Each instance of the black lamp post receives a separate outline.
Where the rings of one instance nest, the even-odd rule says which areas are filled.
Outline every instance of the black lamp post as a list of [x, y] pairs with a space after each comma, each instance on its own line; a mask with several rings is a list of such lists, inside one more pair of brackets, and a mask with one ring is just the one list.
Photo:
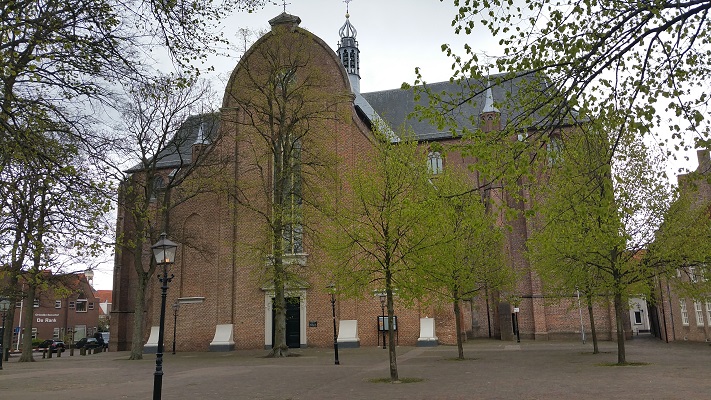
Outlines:
[[173, 335], [173, 339], [172, 354], [175, 355], [176, 353], [176, 338], [177, 320], [178, 312], [180, 305], [180, 304], [176, 302], [172, 306], [174, 313], [174, 318]]
[[335, 295], [335, 285], [332, 284], [327, 287], [330, 289], [331, 302], [332, 306], [333, 324], [333, 345], [334, 349], [335, 365], [339, 365], [338, 347], [337, 338], [336, 318], [335, 303], [336, 302]]
[[386, 330], [385, 309], [386, 300], [387, 298], [386, 293], [381, 293], [379, 296], [381, 304], [381, 315], [383, 323], [382, 328], [382, 337], [383, 343], [381, 348], [386, 349]]
[[172, 273], [169, 277], [167, 271], [168, 265], [174, 263], [177, 246], [177, 244], [165, 238], [167, 233], [162, 233], [158, 242], [152, 246], [153, 253], [157, 264], [162, 267], [162, 274], [157, 275], [161, 284], [161, 310], [160, 315], [158, 345], [156, 355], [156, 370], [154, 374], [154, 379], [153, 400], [160, 400], [161, 396], [163, 372], [162, 368], [163, 360], [164, 334], [164, 329], [166, 302], [168, 284], [174, 276]]
[[3, 346], [3, 341], [5, 330], [5, 323], [7, 311], [8, 311], [11, 304], [10, 300], [4, 299], [0, 302], [0, 311], [2, 314], [2, 330], [0, 330], [0, 370], [3, 370], [2, 363], [5, 353]]

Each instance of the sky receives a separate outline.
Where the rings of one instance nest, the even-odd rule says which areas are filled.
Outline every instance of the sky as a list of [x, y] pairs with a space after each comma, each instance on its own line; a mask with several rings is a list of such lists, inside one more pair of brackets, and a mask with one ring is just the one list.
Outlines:
[[[450, 22], [458, 11], [451, 0], [440, 1], [436, 0], [351, 0], [348, 6], [351, 24], [356, 28], [361, 60], [361, 92], [367, 92], [397, 88], [404, 82], [412, 83], [415, 78], [415, 67], [422, 67], [429, 82], [448, 80], [451, 74], [451, 61], [441, 51], [441, 44], [448, 43], [460, 48], [467, 41], [471, 41], [475, 37], [455, 34]], [[301, 18], [301, 27], [310, 31], [325, 41], [335, 52], [340, 38], [338, 32], [345, 21], [346, 3], [341, 0], [288, 0], [285, 12]], [[268, 5], [252, 13], [237, 12], [224, 24], [223, 33], [230, 41], [238, 41], [238, 29], [243, 28], [258, 30], [270, 30], [268, 21], [283, 12], [284, 6]], [[236, 65], [236, 59], [223, 58], [218, 60], [212, 59], [219, 73], [230, 73]]]
[[[468, 35], [455, 35], [451, 22], [458, 11], [451, 0], [350, 0], [348, 7], [351, 24], [356, 28], [360, 54], [361, 93], [398, 88], [404, 82], [412, 84], [416, 77], [415, 68], [420, 67], [426, 81], [433, 82], [448, 80], [452, 73], [452, 60], [441, 51], [442, 44], [448, 44], [463, 55], [463, 44], [468, 43], [476, 52], [495, 55], [498, 50], [497, 40], [492, 37], [487, 29], [476, 30]], [[326, 42], [335, 52], [339, 39], [339, 30], [346, 20], [346, 3], [342, 0], [286, 0], [286, 12], [301, 18], [301, 27], [308, 30]], [[221, 28], [225, 37], [232, 42], [241, 43], [240, 29], [249, 29], [256, 32], [270, 30], [268, 21], [284, 11], [284, 6], [270, 4], [251, 13], [236, 12], [224, 22]], [[208, 63], [216, 69], [206, 76], [216, 82], [225, 82], [237, 64], [241, 52], [233, 51], [226, 56], [209, 58]], [[112, 289], [113, 261], [108, 261], [95, 270], [94, 287], [98, 289]], [[696, 157], [691, 151], [689, 162], [682, 160], [667, 168], [673, 183], [677, 168], [696, 168]], [[221, 98], [225, 83], [217, 83], [215, 87]]]

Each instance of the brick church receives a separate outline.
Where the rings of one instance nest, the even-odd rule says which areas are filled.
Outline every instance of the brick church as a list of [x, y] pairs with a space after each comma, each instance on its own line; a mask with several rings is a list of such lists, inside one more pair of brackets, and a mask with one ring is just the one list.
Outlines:
[[[339, 168], [348, 168], [372, 149], [373, 125], [382, 120], [390, 127], [410, 126], [425, 152], [433, 142], [453, 143], [459, 140], [427, 123], [407, 118], [416, 105], [413, 91], [399, 89], [361, 94], [359, 70], [360, 52], [354, 28], [348, 17], [340, 32], [339, 47], [335, 52], [324, 40], [299, 27], [301, 18], [284, 13], [269, 21], [272, 28], [245, 53], [230, 77], [219, 114], [190, 117], [181, 131], [188, 138], [176, 153], [163, 153], [159, 173], [164, 178], [179, 172], [201, 152], [210, 150], [204, 167], [198, 165], [193, 179], [205, 178], [219, 189], [190, 196], [170, 211], [169, 238], [180, 244], [167, 299], [166, 333], [175, 330], [177, 351], [195, 351], [270, 348], [273, 342], [273, 285], [260, 274], [270, 255], [264, 251], [267, 225], [263, 218], [270, 195], [264, 187], [264, 177], [270, 177], [272, 159], [264, 155], [263, 133], [266, 122], [260, 118], [256, 99], [267, 90], [280, 90], [312, 80], [312, 86], [301, 92], [303, 109], [315, 117], [308, 124], [316, 140], [299, 142], [305, 158], [315, 154], [340, 162]], [[294, 229], [285, 259], [299, 271], [299, 279], [287, 284], [287, 344], [291, 347], [327, 347], [333, 344], [332, 305], [339, 325], [339, 341], [344, 346], [375, 346], [380, 343], [382, 306], [378, 294], [368, 293], [357, 299], [337, 297], [334, 305], [327, 287], [329, 281], [318, 274], [325, 258], [308, 231]], [[513, 339], [512, 312], [517, 311], [521, 339], [576, 339], [581, 333], [581, 320], [576, 299], [550, 301], [522, 253], [532, 223], [521, 216], [511, 222], [511, 229], [506, 231], [505, 258], [520, 272], [515, 305], [507, 303], [497, 292], [485, 293], [462, 303], [463, 317], [461, 328], [469, 338]], [[397, 342], [402, 345], [415, 345], [423, 339], [421, 329], [428, 325], [429, 333], [425, 339], [442, 344], [456, 344], [454, 315], [450, 304], [406, 307], [396, 303]], [[136, 278], [131, 249], [123, 247], [116, 252], [110, 344], [114, 350], [130, 350]], [[505, 99], [515, 95], [517, 80], [487, 89], [460, 110], [467, 117], [478, 117], [482, 129], [498, 129], [513, 112]], [[161, 300], [160, 285], [154, 275], [148, 283], [144, 343], [149, 347], [155, 343]], [[614, 338], [614, 311], [612, 304], [596, 308], [596, 326], [601, 340]], [[432, 172], [472, 161], [450, 154], [446, 157], [434, 151], [428, 155]], [[117, 229], [118, 235], [129, 233], [134, 225], [120, 202]], [[445, 82], [429, 85], [436, 91], [456, 90], [455, 83]], [[500, 189], [492, 194], [501, 202], [517, 202]], [[325, 178], [312, 173], [312, 183], [330, 184]], [[165, 334], [166, 349], [173, 345], [171, 334]], [[480, 186], [479, 176], [472, 174], [473, 186]], [[146, 247], [143, 251], [146, 261], [150, 253]], [[170, 304], [178, 305], [171, 316]], [[529, 207], [521, 201], [519, 209]]]

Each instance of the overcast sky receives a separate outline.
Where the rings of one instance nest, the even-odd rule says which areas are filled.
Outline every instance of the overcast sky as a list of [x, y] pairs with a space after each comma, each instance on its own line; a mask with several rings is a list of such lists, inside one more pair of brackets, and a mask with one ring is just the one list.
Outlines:
[[[440, 1], [436, 0], [352, 0], [349, 5], [350, 22], [356, 28], [360, 54], [361, 91], [366, 92], [397, 88], [404, 82], [412, 83], [415, 78], [415, 67], [422, 67], [429, 82], [447, 80], [451, 74], [451, 60], [440, 50], [443, 43], [455, 45], [459, 50], [466, 41], [471, 42], [476, 37], [454, 34], [451, 22], [457, 11], [451, 0]], [[342, 0], [289, 0], [285, 12], [301, 17], [301, 26], [323, 39], [335, 52], [340, 38], [338, 32], [345, 21], [346, 5]], [[253, 30], [270, 30], [268, 21], [283, 12], [283, 6], [268, 5], [252, 13], [239, 12], [227, 21], [223, 29], [224, 35], [231, 41], [239, 42], [237, 34], [240, 28], [249, 28]], [[218, 72], [230, 73], [236, 65], [236, 59], [212, 60]], [[482, 48], [485, 43], [481, 35], [477, 35], [480, 43], [473, 44], [476, 49]]]

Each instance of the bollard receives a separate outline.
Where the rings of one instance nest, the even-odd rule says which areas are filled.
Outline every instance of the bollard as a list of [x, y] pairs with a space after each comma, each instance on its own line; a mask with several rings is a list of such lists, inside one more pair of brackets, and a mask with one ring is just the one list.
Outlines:
[[46, 349], [43, 349], [42, 354], [42, 359], [45, 359], [46, 357]]
[[83, 346], [80, 350], [80, 354], [81, 356], [85, 356], [86, 354], [86, 350]]
[[51, 348], [48, 348], [47, 351], [47, 358], [51, 359], [52, 357], [52, 352]]
[[63, 349], [59, 348], [57, 348], [57, 358], [61, 357], [61, 355], [63, 351]]
[[69, 355], [72, 356], [74, 355], [74, 348], [70, 346], [70, 351]]

